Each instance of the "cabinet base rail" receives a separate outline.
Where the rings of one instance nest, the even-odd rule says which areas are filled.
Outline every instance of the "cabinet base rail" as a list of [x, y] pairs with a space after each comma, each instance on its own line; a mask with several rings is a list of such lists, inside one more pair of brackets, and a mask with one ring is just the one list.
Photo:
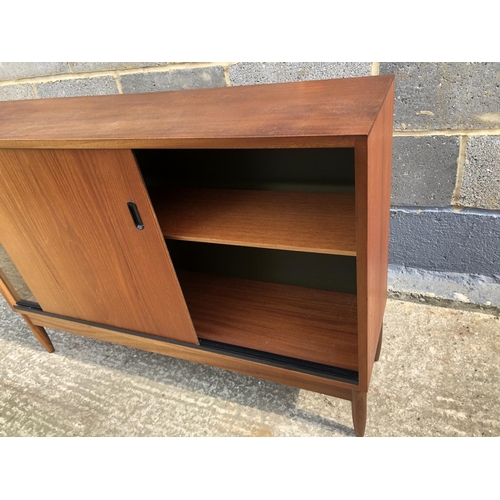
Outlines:
[[365, 411], [359, 411], [360, 399], [357, 395], [367, 394], [357, 390], [358, 372], [281, 356], [207, 340], [200, 340], [200, 345], [189, 344], [164, 338], [78, 320], [44, 312], [38, 309], [17, 304], [12, 308], [39, 327], [50, 328], [139, 349], [216, 367], [243, 374], [351, 401], [353, 405], [353, 413], [356, 435], [361, 436], [364, 432], [363, 418], [366, 419], [366, 397], [361, 399], [365, 407]]

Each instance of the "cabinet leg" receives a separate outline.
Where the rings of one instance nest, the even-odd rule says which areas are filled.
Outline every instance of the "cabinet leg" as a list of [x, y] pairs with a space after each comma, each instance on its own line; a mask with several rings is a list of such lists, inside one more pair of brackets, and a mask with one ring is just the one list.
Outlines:
[[54, 348], [52, 343], [49, 337], [44, 328], [33, 324], [31, 320], [26, 316], [22, 315], [26, 323], [42, 346], [50, 353], [54, 352]]
[[352, 403], [352, 414], [355, 433], [356, 437], [363, 437], [365, 432], [367, 411], [367, 393], [363, 392], [353, 391], [351, 405]]
[[[33, 324], [33, 323], [26, 315], [21, 315], [30, 329], [42, 346], [50, 353], [54, 352], [54, 347], [44, 328]], [[0, 292], [3, 296], [11, 308], [13, 308], [20, 298], [18, 294], [6, 278], [1, 269], [0, 270]]]
[[382, 326], [380, 333], [379, 339], [375, 356], [375, 362], [379, 361], [380, 354], [381, 350], [383, 333], [383, 328]]

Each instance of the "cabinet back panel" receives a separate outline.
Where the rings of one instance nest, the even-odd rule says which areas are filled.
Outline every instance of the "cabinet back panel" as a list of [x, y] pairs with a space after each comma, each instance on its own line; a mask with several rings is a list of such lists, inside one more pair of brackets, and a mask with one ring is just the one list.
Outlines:
[[345, 191], [352, 192], [354, 188], [354, 150], [349, 148], [325, 149], [217, 149], [185, 150], [177, 149], [155, 150], [133, 150], [148, 188], [181, 186], [190, 187], [300, 191]]
[[167, 240], [167, 244], [174, 266], [178, 270], [263, 281], [347, 293], [356, 293], [356, 261], [355, 257], [245, 247], [215, 244], [171, 240]]

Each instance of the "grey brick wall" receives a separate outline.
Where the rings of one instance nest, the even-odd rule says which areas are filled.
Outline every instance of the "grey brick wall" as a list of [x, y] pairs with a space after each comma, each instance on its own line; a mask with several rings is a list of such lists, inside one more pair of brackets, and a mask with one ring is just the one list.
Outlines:
[[[219, 63], [122, 62], [54, 62], [50, 63], [0, 63], [0, 100], [8, 100], [140, 92], [337, 78], [393, 73], [396, 77], [393, 162], [391, 248], [391, 262], [398, 265], [423, 266], [423, 262], [436, 271], [451, 271], [499, 276], [500, 256], [490, 244], [500, 233], [500, 129], [500, 63], [362, 63], [307, 62], [299, 63], [254, 62]], [[411, 244], [412, 240], [419, 241], [417, 247]], [[485, 254], [480, 248], [491, 249]]]
[[190, 89], [199, 88], [218, 87], [226, 85], [223, 66], [214, 66], [206, 68], [182, 69], [177, 70], [151, 73], [136, 73], [120, 76], [123, 93], [129, 93]]
[[398, 63], [380, 63], [380, 74], [396, 74], [393, 163], [393, 177], [390, 258], [392, 264], [427, 269], [439, 272], [454, 272], [473, 275], [479, 274], [491, 277], [500, 283], [500, 127], [500, 63]]
[[97, 95], [117, 94], [118, 90], [115, 80], [110, 76], [101, 76], [103, 77], [83, 78], [48, 82], [36, 84], [37, 91], [40, 98], [67, 97]]
[[302, 63], [238, 63], [229, 67], [229, 72], [230, 80], [232, 85], [242, 85], [301, 81], [308, 80], [329, 79], [362, 76], [367, 76], [371, 74], [371, 63], [318, 63], [304, 62]]
[[500, 127], [500, 63], [380, 63], [380, 74], [396, 73], [395, 130], [419, 130], [474, 129], [481, 128], [494, 129]]
[[29, 62], [4, 62], [0, 64], [0, 81], [11, 80], [15, 80], [25, 78], [30, 78], [50, 75], [50, 76], [59, 74], [68, 73], [70, 70], [68, 63], [56, 62], [39, 62], [35, 63]]
[[457, 174], [457, 161], [459, 153], [460, 141], [459, 136], [425, 136], [421, 137], [403, 136], [393, 137], [393, 167], [391, 199], [392, 206], [446, 206], [450, 204], [455, 187]]
[[[498, 197], [486, 194], [491, 189], [499, 191], [500, 150], [495, 142], [500, 134], [500, 63], [380, 63], [380, 74], [396, 74], [396, 86], [394, 128], [396, 137], [393, 160], [394, 180], [397, 187], [392, 200], [394, 205], [471, 207], [497, 211], [499, 207]], [[429, 138], [437, 134], [444, 135], [442, 144], [424, 152], [422, 148], [422, 136]], [[451, 137], [460, 142], [461, 149], [452, 154], [451, 147]], [[398, 143], [404, 137], [406, 154], [401, 154]], [[414, 195], [421, 191], [423, 185], [429, 186], [424, 197]], [[403, 189], [398, 182], [402, 175], [406, 176]], [[452, 155], [455, 154], [455, 169], [451, 168]], [[432, 195], [434, 191], [441, 193], [432, 201]], [[419, 151], [419, 155], [410, 155], [410, 150]], [[410, 175], [408, 170], [414, 168], [419, 171]], [[452, 182], [456, 185], [450, 193], [449, 186]], [[484, 146], [488, 151], [478, 152]], [[487, 186], [489, 179], [494, 185]]]
[[215, 87], [227, 85], [228, 63], [180, 63], [158, 62], [75, 62], [53, 63], [26, 63], [0, 63], [0, 100], [8, 100], [113, 94]]
[[466, 151], [466, 158], [460, 196], [460, 203], [465, 206], [471, 206], [488, 209], [500, 210], [500, 136], [481, 136], [477, 137], [470, 137], [467, 142]]
[[22, 100], [27, 99], [32, 99], [36, 98], [33, 86], [28, 84], [24, 84], [22, 85], [11, 85], [3, 87], [0, 86], [0, 101]]

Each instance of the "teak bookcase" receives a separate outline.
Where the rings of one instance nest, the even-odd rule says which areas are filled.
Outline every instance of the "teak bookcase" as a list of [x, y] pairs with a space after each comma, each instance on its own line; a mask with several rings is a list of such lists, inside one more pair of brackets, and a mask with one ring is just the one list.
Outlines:
[[373, 364], [379, 356], [386, 299], [393, 114], [393, 75], [241, 87], [90, 97], [65, 98], [0, 103], [0, 241], [4, 255], [0, 286], [7, 301], [25, 320], [42, 345], [50, 352], [54, 349], [43, 327], [53, 328], [205, 364], [350, 400], [356, 436], [365, 434], [366, 398]]

